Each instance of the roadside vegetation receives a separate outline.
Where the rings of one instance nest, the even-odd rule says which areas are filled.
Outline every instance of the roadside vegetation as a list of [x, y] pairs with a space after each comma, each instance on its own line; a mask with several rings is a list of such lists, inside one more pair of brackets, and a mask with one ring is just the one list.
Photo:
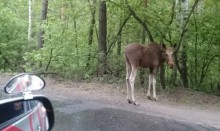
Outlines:
[[[158, 87], [169, 90], [179, 88], [185, 88], [196, 91], [200, 91], [211, 94], [220, 96], [220, 19], [219, 15], [220, 9], [220, 0], [142, 0], [138, 1], [120, 0], [18, 0], [14, 1], [10, 0], [2, 0], [0, 4], [1, 11], [0, 12], [0, 72], [30, 72], [48, 75], [55, 75], [67, 79], [76, 79], [89, 81], [94, 80], [111, 83], [123, 83], [125, 79], [125, 74], [124, 47], [131, 42], [136, 42], [144, 44], [152, 42], [164, 43], [168, 45], [177, 44], [177, 48], [175, 56], [176, 66], [174, 70], [169, 69], [164, 65], [158, 73]], [[138, 76], [136, 81], [138, 85], [147, 85], [148, 75], [147, 70], [142, 69], [138, 72]], [[138, 87], [147, 87], [145, 86], [135, 86]]]

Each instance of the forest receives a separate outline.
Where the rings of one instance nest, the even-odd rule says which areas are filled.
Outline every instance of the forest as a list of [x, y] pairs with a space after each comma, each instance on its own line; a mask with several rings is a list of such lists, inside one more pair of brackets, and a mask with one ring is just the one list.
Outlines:
[[[175, 68], [172, 70], [165, 65], [161, 66], [157, 76], [159, 87], [164, 89], [183, 88], [189, 88], [195, 91], [200, 91], [220, 96], [220, 16], [220, 0], [1, 0], [0, 5], [0, 69], [1, 73], [10, 72], [19, 72], [42, 73], [48, 75], [56, 75], [66, 79], [92, 80], [96, 79], [109, 83], [118, 82], [125, 83], [125, 78], [126, 72], [125, 67], [124, 48], [128, 43], [135, 42], [143, 44], [147, 44], [151, 42], [163, 43], [169, 46], [176, 44], [177, 48], [174, 55], [175, 61]], [[142, 85], [147, 83], [148, 77], [148, 69], [139, 69], [136, 84]]]

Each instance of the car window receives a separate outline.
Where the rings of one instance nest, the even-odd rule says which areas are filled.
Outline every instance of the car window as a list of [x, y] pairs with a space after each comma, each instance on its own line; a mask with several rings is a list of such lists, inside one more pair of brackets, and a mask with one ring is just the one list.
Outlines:
[[30, 111], [36, 107], [38, 103], [38, 101], [34, 100], [30, 101], [17, 102], [11, 103], [7, 103], [1, 106], [0, 111], [0, 124], [5, 122], [14, 118]]
[[24, 113], [24, 109], [23, 102], [17, 102], [13, 103], [7, 103], [1, 106], [0, 111], [0, 124], [1, 124], [18, 116]]
[[38, 101], [37, 100], [33, 100], [31, 101], [30, 102], [30, 108], [33, 109], [38, 105]]

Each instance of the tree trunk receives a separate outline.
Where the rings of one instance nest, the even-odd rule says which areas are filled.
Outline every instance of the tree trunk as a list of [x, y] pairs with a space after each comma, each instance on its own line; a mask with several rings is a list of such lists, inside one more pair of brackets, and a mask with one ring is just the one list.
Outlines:
[[[141, 86], [145, 84], [144, 83], [145, 78], [144, 80], [145, 71], [146, 69], [141, 68], [140, 71], [139, 75], [140, 77], [140, 84]], [[144, 27], [142, 29], [142, 38], [141, 43], [144, 44], [145, 44], [146, 40], [146, 31]]]
[[[165, 72], [165, 66], [163, 63], [160, 68], [160, 82], [163, 89], [167, 88], [166, 87]], [[172, 10], [171, 14], [171, 18], [168, 24], [167, 30], [169, 27], [173, 22], [174, 17], [175, 13], [175, 7], [177, 3], [176, 4], [177, 0], [176, 2], [174, 0], [173, 3], [171, 10]], [[163, 42], [164, 41], [162, 40], [167, 38], [163, 36], [161, 41]], [[175, 67], [172, 71], [175, 72], [177, 71]], [[175, 76], [173, 72], [172, 75], [173, 76], [175, 77], [176, 75]], [[171, 79], [174, 80], [176, 79]], [[166, 30], [165, 32], [167, 32]]]
[[[121, 57], [121, 42], [122, 42], [122, 33], [121, 32], [118, 34], [118, 36], [117, 36], [118, 38], [117, 38], [118, 40], [117, 40], [117, 71], [116, 72], [116, 76], [119, 77], [119, 74], [120, 74], [120, 63], [121, 63], [120, 58]], [[120, 22], [121, 23], [121, 22]], [[121, 24], [120, 25], [121, 25]]]
[[[116, 76], [119, 77], [120, 73], [120, 66], [121, 60], [120, 62], [121, 53], [121, 49], [122, 35], [122, 31], [119, 31], [116, 37], [117, 37], [117, 59], [116, 57], [117, 61], [117, 65]], [[123, 24], [121, 18], [120, 20], [119, 27]]]
[[[197, 55], [198, 51], [197, 49], [198, 47], [198, 35], [197, 32], [195, 35], [195, 39], [194, 52], [195, 52], [194, 59], [194, 72], [195, 70], [194, 75], [194, 82], [197, 87], [198, 84], [198, 79], [197, 81], [198, 76], [197, 78], [198, 72], [198, 53]], [[194, 14], [194, 20], [195, 28], [196, 32], [198, 31], [198, 28], [196, 18]]]
[[63, 22], [65, 18], [64, 13], [65, 5], [62, 1], [62, 5], [60, 11], [60, 18], [62, 22]]
[[[188, 80], [187, 76], [188, 76], [187, 70], [188, 72], [187, 65], [187, 48], [188, 44], [187, 43], [187, 39], [186, 34], [184, 38], [183, 37], [182, 45], [182, 49], [180, 51], [180, 60], [182, 61], [180, 61], [182, 73], [181, 72], [181, 76], [183, 87], [186, 87], [184, 88], [188, 87]], [[184, 30], [184, 26], [186, 23], [188, 11], [188, 0], [182, 0], [182, 4], [181, 2], [182, 6], [181, 19], [182, 30]]]
[[98, 75], [102, 76], [103, 75], [107, 73], [107, 48], [106, 44], [107, 30], [107, 16], [106, 1], [104, 0], [100, 0], [99, 5], [99, 43], [98, 54], [99, 52], [98, 61]]
[[38, 48], [42, 48], [44, 43], [44, 36], [43, 36], [45, 32], [44, 31], [43, 27], [42, 26], [44, 21], [46, 20], [48, 7], [48, 0], [43, 0], [42, 3], [41, 17], [40, 24], [41, 22], [40, 27], [41, 25], [39, 34], [38, 39]]
[[74, 28], [75, 34], [74, 32], [74, 37], [75, 43], [74, 41], [75, 45], [76, 57], [76, 63], [79, 68], [80, 63], [79, 65], [80, 61], [79, 49], [78, 44], [78, 36], [77, 23], [76, 19], [75, 18], [73, 22], [74, 26]]
[[160, 80], [162, 88], [165, 89], [166, 88], [165, 77], [165, 67], [163, 63], [160, 67]]
[[31, 28], [32, 30], [32, 0], [29, 0], [29, 7], [28, 5], [29, 9], [29, 19], [28, 32], [28, 39], [30, 42], [32, 32]]
[[[194, 11], [200, 0], [195, 0], [195, 1], [190, 12], [188, 13], [188, 0], [182, 0], [182, 3], [180, 4], [184, 5], [180, 8], [184, 9], [183, 11], [178, 14], [181, 14], [181, 18], [177, 16], [181, 21], [181, 26], [180, 39], [176, 48], [175, 57], [176, 66], [181, 76], [182, 84], [184, 87], [188, 87], [187, 68], [187, 42], [186, 38], [188, 38], [185, 36], [187, 32], [187, 26], [189, 22], [191, 16]], [[180, 60], [179, 62], [178, 59], [177, 54], [180, 48], [181, 46], [180, 55], [181, 53]], [[181, 3], [177, 0], [176, 0], [176, 4], [180, 5], [178, 4]]]
[[92, 45], [93, 41], [93, 37], [95, 24], [95, 20], [96, 8], [96, 0], [92, 0], [90, 4], [90, 0], [88, 0], [88, 1], [90, 5], [91, 17], [89, 31], [88, 41], [89, 49], [88, 56], [88, 60], [86, 64], [87, 68], [90, 66], [91, 54], [91, 50], [90, 46]]

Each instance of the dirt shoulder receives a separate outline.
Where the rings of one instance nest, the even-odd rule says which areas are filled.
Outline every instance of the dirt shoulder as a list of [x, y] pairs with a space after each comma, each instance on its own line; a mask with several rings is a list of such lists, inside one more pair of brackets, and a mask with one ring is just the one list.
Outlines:
[[[66, 93], [66, 96], [72, 96], [70, 95], [80, 96], [103, 99], [115, 101], [126, 101], [126, 88], [124, 83], [124, 85], [120, 84], [109, 84], [94, 82], [85, 82], [71, 81], [59, 80], [51, 78], [46, 78], [47, 86], [47, 90], [51, 92], [52, 91], [57, 93], [61, 95]], [[179, 106], [187, 106], [201, 109], [206, 110], [214, 110], [219, 111], [220, 109], [220, 97], [215, 96], [207, 94], [201, 92], [197, 92], [187, 89], [174, 89], [176, 90], [164, 91], [166, 90], [161, 90], [157, 92], [158, 101], [153, 103], [168, 105]], [[146, 92], [141, 89], [137, 90], [136, 88], [135, 92], [136, 100], [141, 104], [143, 104], [147, 102], [153, 102], [149, 100], [148, 100], [146, 96]]]

